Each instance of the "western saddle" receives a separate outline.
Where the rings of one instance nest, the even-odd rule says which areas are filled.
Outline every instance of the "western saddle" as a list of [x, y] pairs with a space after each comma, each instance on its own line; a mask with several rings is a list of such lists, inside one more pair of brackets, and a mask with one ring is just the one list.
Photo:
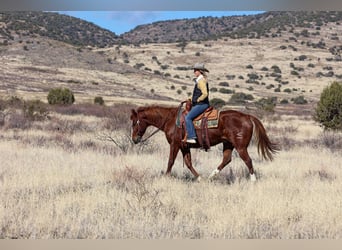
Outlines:
[[[211, 148], [210, 147], [210, 143], [208, 129], [211, 128], [216, 128], [218, 125], [219, 111], [216, 109], [213, 108], [215, 107], [209, 106], [203, 113], [196, 117], [193, 121], [195, 128], [200, 133], [197, 133], [198, 137], [198, 142], [202, 148], [206, 151]], [[185, 115], [190, 111], [192, 106], [190, 100], [189, 100], [185, 102], [185, 108], [181, 114], [180, 121], [180, 126], [184, 131], [184, 137], [182, 138], [182, 142], [186, 144], [187, 135], [185, 127]]]

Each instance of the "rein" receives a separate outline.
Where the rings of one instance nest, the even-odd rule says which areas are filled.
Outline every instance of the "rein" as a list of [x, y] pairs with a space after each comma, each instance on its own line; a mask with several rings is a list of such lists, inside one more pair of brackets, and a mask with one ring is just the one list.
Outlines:
[[162, 129], [158, 128], [156, 130], [147, 137], [139, 142], [143, 143], [146, 142], [146, 141]]

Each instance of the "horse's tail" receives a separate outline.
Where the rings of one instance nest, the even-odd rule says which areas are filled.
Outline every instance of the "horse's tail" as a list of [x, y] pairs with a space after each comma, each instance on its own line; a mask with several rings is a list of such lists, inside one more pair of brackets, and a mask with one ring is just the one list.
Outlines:
[[255, 117], [251, 115], [250, 116], [251, 121], [254, 125], [254, 135], [257, 141], [257, 146], [259, 155], [261, 154], [264, 159], [272, 161], [273, 159], [273, 154], [277, 153], [278, 150], [279, 152], [278, 144], [271, 142], [269, 138], [266, 133], [266, 131], [263, 125], [260, 120]]

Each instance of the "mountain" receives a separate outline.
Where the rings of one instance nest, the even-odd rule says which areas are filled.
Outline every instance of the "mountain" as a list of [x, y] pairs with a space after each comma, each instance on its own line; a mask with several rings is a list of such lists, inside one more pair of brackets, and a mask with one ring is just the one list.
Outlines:
[[0, 13], [0, 37], [4, 40], [10, 41], [19, 36], [43, 36], [55, 40], [65, 42], [77, 46], [94, 46], [102, 48], [122, 44], [165, 43], [171, 43], [189, 41], [200, 41], [217, 39], [222, 37], [237, 38], [250, 38], [271, 37], [280, 36], [282, 32], [290, 32], [295, 27], [319, 29], [322, 25], [333, 22], [342, 22], [342, 12], [334, 11], [320, 11], [310, 12], [306, 11], [290, 12], [267, 12], [256, 15], [252, 15], [217, 17], [203, 17], [197, 18], [155, 22], [147, 25], [140, 25], [130, 31], [118, 36], [114, 33], [84, 20], [61, 14], [49, 12], [40, 12], [4, 12]]
[[263, 98], [271, 98], [279, 104], [287, 103], [292, 104], [299, 98], [304, 98], [312, 107], [318, 99], [323, 88], [334, 81], [342, 81], [341, 57], [342, 23], [341, 12], [268, 12], [253, 16], [224, 17], [220, 18], [207, 17], [160, 22], [139, 26], [135, 29], [120, 36], [83, 20], [50, 12], [0, 12], [0, 98], [14, 96], [45, 101], [48, 91], [55, 87], [69, 87], [75, 94], [76, 102], [92, 102], [95, 96], [102, 96], [106, 104], [126, 102], [143, 104], [160, 103], [175, 105], [189, 96], [193, 87], [191, 66], [196, 62], [204, 62], [209, 69], [211, 100], [219, 99], [228, 104], [233, 94], [247, 99], [242, 102], [254, 102]]
[[219, 17], [205, 17], [197, 18], [155, 22], [151, 24], [138, 26], [131, 31], [121, 35], [124, 40], [134, 44], [147, 43], [166, 43], [188, 41], [198, 41], [218, 39], [223, 37], [238, 38], [249, 38], [272, 37], [279, 36], [282, 32], [291, 31], [294, 27], [311, 28], [315, 28], [319, 29], [322, 25], [333, 22], [342, 22], [342, 12], [337, 12], [333, 11], [329, 12], [320, 11], [316, 12], [307, 12], [299, 11], [297, 12], [267, 12], [262, 14], [252, 15]]
[[101, 28], [98, 26], [80, 19], [65, 15], [56, 13], [34, 11], [36, 12], [0, 12], [0, 38], [8, 43], [18, 37], [37, 37], [35, 36], [47, 37], [51, 39], [67, 43], [77, 46], [92, 46], [103, 47], [112, 46], [119, 43], [121, 39], [112, 32]]

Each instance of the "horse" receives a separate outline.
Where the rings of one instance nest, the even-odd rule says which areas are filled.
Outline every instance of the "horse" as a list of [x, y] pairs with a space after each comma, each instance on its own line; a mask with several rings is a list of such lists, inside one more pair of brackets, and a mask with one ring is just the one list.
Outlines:
[[[261, 121], [253, 115], [234, 110], [221, 110], [219, 117], [217, 128], [210, 128], [208, 134], [210, 142], [210, 146], [214, 146], [220, 143], [223, 143], [223, 159], [219, 166], [209, 175], [209, 181], [218, 175], [223, 168], [231, 162], [233, 149], [235, 149], [248, 168], [251, 181], [256, 181], [255, 173], [252, 162], [247, 150], [253, 134], [256, 138], [258, 151], [259, 155], [261, 155], [263, 159], [273, 161], [273, 156], [278, 150], [278, 144], [271, 142]], [[182, 141], [185, 130], [175, 124], [177, 120], [180, 107], [169, 107], [153, 105], [151, 106], [142, 106], [131, 110], [132, 131], [131, 138], [135, 144], [141, 142], [147, 128], [150, 126], [156, 127], [158, 131], [163, 131], [170, 146], [170, 149], [166, 175], [170, 175], [176, 158], [179, 151], [181, 151], [183, 156], [183, 160], [188, 168], [194, 176], [196, 180], [200, 181], [201, 177], [192, 165], [190, 148], [198, 148], [202, 146], [199, 143], [195, 144], [187, 144]], [[197, 135], [201, 131], [196, 130]]]

